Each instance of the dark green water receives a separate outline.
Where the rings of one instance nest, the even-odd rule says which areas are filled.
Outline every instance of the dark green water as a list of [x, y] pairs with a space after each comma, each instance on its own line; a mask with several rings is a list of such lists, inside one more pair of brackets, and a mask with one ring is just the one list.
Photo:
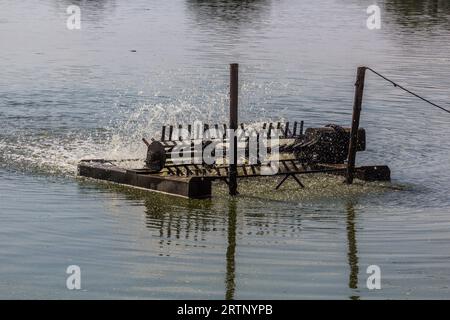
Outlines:
[[[212, 200], [192, 201], [135, 191], [76, 178], [76, 163], [83, 158], [96, 157], [119, 158], [145, 156], [145, 146], [139, 140], [157, 133], [161, 124], [201, 121], [219, 124], [227, 119], [228, 63], [240, 62], [240, 120], [304, 120], [306, 126], [321, 126], [329, 123], [350, 124], [356, 66], [366, 64], [440, 104], [449, 106], [450, 70], [450, 6], [447, 1], [380, 1], [382, 24], [381, 30], [366, 29], [366, 9], [372, 1], [229, 1], [124, 1], [120, 0], [88, 1], [23, 1], [3, 0], [0, 5], [0, 298], [233, 298], [237, 299], [358, 298], [450, 298], [450, 136], [448, 116], [368, 74], [361, 125], [367, 130], [368, 150], [358, 155], [357, 163], [388, 164], [392, 169], [393, 184], [357, 182], [353, 187], [344, 186], [339, 178], [305, 177], [306, 190], [298, 190], [292, 181], [274, 192], [275, 181], [266, 180], [240, 184], [241, 197], [228, 198], [225, 187], [218, 185]], [[81, 266], [82, 290], [66, 290], [66, 267], [73, 264]], [[66, 7], [71, 4], [81, 5], [82, 30], [66, 29]], [[381, 290], [367, 290], [367, 266], [378, 265], [381, 269]]]

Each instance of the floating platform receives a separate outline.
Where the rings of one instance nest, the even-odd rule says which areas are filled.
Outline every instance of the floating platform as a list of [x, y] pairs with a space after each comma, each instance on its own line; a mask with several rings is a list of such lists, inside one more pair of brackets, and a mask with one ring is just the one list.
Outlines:
[[[132, 187], [194, 199], [203, 199], [212, 197], [212, 181], [221, 180], [228, 184], [228, 166], [222, 166], [208, 167], [194, 164], [178, 165], [168, 165], [161, 172], [155, 173], [148, 169], [129, 169], [121, 168], [118, 162], [111, 160], [97, 160], [82, 160], [78, 166], [78, 172], [79, 176], [112, 182]], [[345, 176], [347, 168], [345, 164], [325, 164], [305, 165], [295, 159], [280, 160], [278, 172], [268, 177], [282, 177], [275, 187], [277, 190], [287, 178], [291, 177], [298, 181], [300, 188], [305, 187], [297, 177], [306, 174], [328, 174]], [[355, 168], [355, 177], [364, 181], [390, 181], [390, 168], [384, 165], [378, 166], [363, 166]], [[237, 179], [263, 177], [261, 173], [261, 165], [237, 165]]]
[[147, 169], [128, 169], [122, 168], [114, 164], [114, 161], [100, 160], [82, 160], [78, 166], [78, 175], [80, 176], [117, 183], [123, 185], [163, 193], [179, 196], [187, 198], [202, 199], [211, 197], [211, 180], [198, 176], [177, 176], [165, 175], [161, 173], [152, 173]]
[[[294, 179], [302, 189], [304, 186], [298, 177], [305, 174], [322, 174], [345, 175], [347, 184], [351, 184], [354, 177], [366, 181], [390, 181], [390, 169], [384, 165], [355, 167], [356, 152], [366, 150], [366, 137], [365, 130], [359, 127], [364, 80], [365, 67], [358, 68], [351, 128], [346, 128], [332, 123], [320, 128], [308, 128], [304, 131], [304, 121], [294, 122], [291, 127], [289, 122], [265, 123], [257, 130], [252, 126], [247, 127], [242, 123], [238, 127], [238, 64], [230, 64], [230, 113], [229, 130], [225, 123], [221, 126], [198, 123], [191, 124], [184, 128], [180, 125], [163, 126], [160, 140], [152, 138], [150, 142], [143, 138], [147, 148], [147, 154], [143, 168], [131, 169], [120, 167], [120, 161], [97, 159], [80, 161], [77, 172], [80, 176], [109, 181], [128, 186], [189, 198], [204, 199], [212, 196], [212, 181], [220, 180], [228, 184], [230, 195], [237, 195], [237, 180], [265, 176], [275, 179], [280, 178], [275, 189], [279, 189], [288, 178]], [[238, 151], [245, 156], [238, 159]], [[274, 141], [276, 146], [271, 146]]]

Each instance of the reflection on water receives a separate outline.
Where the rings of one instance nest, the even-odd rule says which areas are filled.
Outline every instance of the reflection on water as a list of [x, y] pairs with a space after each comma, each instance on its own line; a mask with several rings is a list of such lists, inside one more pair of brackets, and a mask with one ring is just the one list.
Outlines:
[[[226, 233], [227, 246], [224, 258], [226, 266], [225, 281], [225, 299], [230, 300], [234, 298], [235, 286], [235, 259], [237, 227], [237, 199], [229, 199], [227, 209], [228, 207], [226, 222], [221, 219], [221, 212], [216, 213], [220, 219], [216, 216], [212, 216], [206, 212], [214, 210], [212, 201], [208, 200], [188, 200], [180, 198], [163, 196], [156, 194], [149, 197], [125, 188], [119, 188], [127, 197], [129, 199], [143, 199], [146, 211], [146, 226], [151, 232], [157, 231], [160, 239], [159, 243], [161, 251], [159, 255], [163, 255], [164, 246], [170, 246], [173, 240], [178, 241], [191, 240], [196, 243], [206, 241], [208, 233], [220, 231]], [[204, 247], [205, 244], [195, 244], [194, 247]]]
[[53, 2], [56, 9], [59, 13], [66, 14], [66, 11], [69, 6], [74, 5], [79, 6], [81, 10], [82, 29], [86, 27], [83, 26], [83, 22], [87, 22], [92, 23], [97, 27], [102, 26], [102, 23], [104, 23], [104, 19], [109, 17], [113, 14], [115, 10], [117, 5], [116, 0], [65, 0], [61, 1], [57, 0]]
[[149, 198], [145, 196], [144, 200], [146, 211], [146, 226], [151, 230], [157, 230], [160, 240], [161, 256], [163, 253], [164, 246], [171, 244], [173, 240], [182, 240], [205, 241], [207, 232], [212, 231], [216, 231], [216, 221], [209, 218], [209, 212], [213, 209], [211, 200], [200, 201], [156, 195]]
[[236, 208], [236, 201], [231, 199], [229, 203], [228, 222], [227, 242], [226, 261], [226, 280], [225, 282], [226, 286], [226, 290], [225, 299], [230, 300], [234, 298], [235, 286], [235, 263], [236, 241], [237, 215]]
[[384, 2], [386, 14], [397, 24], [403, 27], [411, 28], [412, 30], [417, 29], [431, 30], [437, 27], [444, 27], [449, 25], [450, 21], [449, 17], [450, 11], [450, 2], [446, 0], [385, 0]]
[[[246, 234], [271, 241], [271, 239], [285, 238], [290, 228], [295, 239], [300, 238], [303, 231], [300, 222], [302, 213], [284, 214], [272, 212], [264, 212], [260, 209], [253, 214], [247, 212], [246, 219], [238, 218], [238, 205], [243, 204], [247, 201], [241, 197], [236, 198], [228, 197], [217, 197], [212, 200], [191, 200], [138, 191], [128, 188], [100, 183], [98, 187], [125, 195], [128, 200], [143, 200], [146, 216], [145, 224], [152, 235], [158, 238], [159, 256], [171, 256], [169, 247], [178, 246], [205, 249], [209, 247], [208, 242], [212, 239], [223, 238], [225, 250], [223, 254], [225, 299], [230, 300], [235, 298], [236, 292], [236, 276], [239, 272], [236, 268], [236, 251], [238, 247], [238, 234], [242, 234], [244, 229]], [[359, 299], [358, 290], [358, 282], [359, 264], [357, 243], [356, 208], [355, 200], [350, 200], [343, 204], [342, 211], [345, 212], [345, 228], [341, 230], [346, 237], [348, 277], [347, 285], [351, 293], [350, 299]], [[327, 218], [310, 214], [309, 219], [318, 223], [319, 228], [327, 229]], [[276, 205], [273, 201], [265, 201], [265, 207]], [[303, 251], [302, 245], [296, 245], [296, 250]], [[291, 228], [296, 224], [298, 228]]]
[[99, 15], [102, 14], [107, 14], [112, 8], [116, 7], [116, 0], [66, 0], [60, 1], [62, 0], [58, 0], [54, 3], [59, 7], [67, 7], [71, 5], [75, 5], [80, 7], [84, 13], [94, 13]]
[[269, 12], [271, 4], [271, 0], [190, 0], [186, 0], [186, 5], [190, 13], [192, 13], [195, 20], [199, 25], [212, 28], [214, 29], [218, 27], [226, 27], [230, 30], [234, 30], [243, 27], [256, 27], [266, 17]]
[[[347, 232], [348, 254], [349, 273], [349, 280], [348, 285], [350, 289], [358, 289], [358, 275], [359, 271], [358, 262], [358, 254], [356, 234], [355, 219], [355, 211], [353, 203], [349, 202], [346, 209], [347, 211], [347, 228], [346, 226]], [[352, 296], [351, 299], [358, 299], [358, 296]]]

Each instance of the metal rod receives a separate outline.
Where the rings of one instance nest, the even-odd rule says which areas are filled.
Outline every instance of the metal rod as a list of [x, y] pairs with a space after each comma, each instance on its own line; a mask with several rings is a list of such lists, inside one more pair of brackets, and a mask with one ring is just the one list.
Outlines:
[[218, 124], [215, 124], [215, 137], [213, 138], [218, 139], [219, 139], [220, 131], [219, 133], [219, 128]]
[[269, 125], [267, 137], [269, 139], [271, 139], [271, 133], [273, 128], [273, 124], [271, 122]]
[[203, 131], [203, 135], [204, 139], [209, 139], [210, 137], [206, 134], [209, 129], [209, 124], [204, 124]]
[[[231, 130], [235, 133], [237, 129], [238, 125], [238, 64], [235, 63], [230, 65], [230, 114], [229, 125]], [[230, 150], [232, 153], [229, 165], [229, 194], [233, 196], [238, 194], [237, 189], [237, 138], [235, 134], [233, 134], [233, 140], [230, 139]]]
[[249, 159], [250, 153], [250, 137], [248, 137], [250, 136], [246, 137], [245, 142], [245, 152], [244, 150], [245, 155], [245, 159]]
[[261, 163], [260, 162], [260, 135], [258, 131], [257, 133], [256, 142], [257, 146], [256, 161], [257, 164]]
[[182, 133], [182, 124], [179, 124], [178, 129], [178, 140], [181, 141], [183, 140]]
[[166, 126], [162, 126], [161, 139], [161, 141], [165, 141], [165, 136]]
[[291, 175], [294, 179], [299, 184], [301, 188], [305, 188], [305, 187], [301, 181], [297, 178], [295, 174], [291, 174]]
[[169, 131], [169, 139], [167, 140], [171, 141], [172, 139], [173, 130], [173, 126], [171, 125], [170, 124]]
[[301, 188], [305, 188], [305, 187], [302, 183], [296, 176], [294, 173], [288, 173], [290, 174], [286, 174], [286, 175], [278, 184], [275, 189], [278, 190], [281, 186], [287, 179], [290, 176], [294, 177], [293, 178], [298, 184]]
[[147, 146], [148, 148], [150, 145], [150, 143], [144, 138], [142, 138], [142, 140]]
[[345, 183], [352, 184], [354, 177], [354, 172], [356, 155], [357, 143], [357, 138], [359, 126], [361, 109], [364, 88], [364, 84], [366, 67], [358, 67], [357, 72], [357, 79], [355, 85], [355, 92], [353, 110], [352, 123], [349, 146], [347, 168], [347, 174], [346, 178]]
[[281, 186], [287, 179], [289, 176], [289, 174], [286, 174], [278, 184], [275, 189], [278, 190]]

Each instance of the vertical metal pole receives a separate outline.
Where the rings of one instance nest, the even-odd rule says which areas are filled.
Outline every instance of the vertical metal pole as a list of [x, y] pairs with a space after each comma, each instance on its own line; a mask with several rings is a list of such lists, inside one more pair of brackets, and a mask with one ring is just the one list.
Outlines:
[[161, 141], [165, 141], [165, 136], [166, 126], [162, 126]]
[[366, 67], [358, 67], [357, 72], [357, 79], [355, 85], [355, 92], [353, 110], [351, 131], [350, 138], [348, 155], [347, 172], [345, 183], [352, 184], [354, 176], [354, 171], [356, 154], [357, 140], [360, 118], [361, 108], [363, 95], [365, 75]]
[[285, 128], [284, 137], [287, 138], [288, 138], [289, 132], [289, 122], [286, 122], [285, 124]]
[[229, 161], [229, 194], [234, 196], [238, 194], [237, 189], [237, 138], [235, 134], [238, 127], [238, 64], [234, 63], [235, 64], [230, 64], [230, 113], [229, 126], [232, 133], [233, 139], [230, 139], [230, 153], [231, 153]]

